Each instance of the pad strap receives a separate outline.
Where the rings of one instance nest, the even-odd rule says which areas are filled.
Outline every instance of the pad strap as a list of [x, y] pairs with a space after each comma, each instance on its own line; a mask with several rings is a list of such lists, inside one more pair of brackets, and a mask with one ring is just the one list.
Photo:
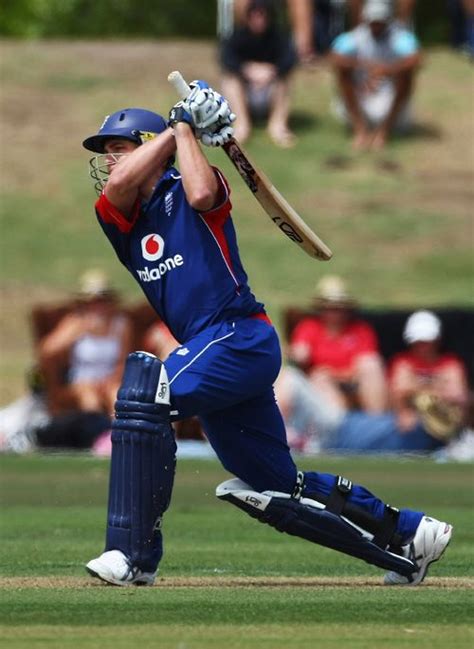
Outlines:
[[382, 518], [376, 518], [369, 512], [349, 500], [353, 485], [350, 480], [338, 475], [331, 491], [327, 496], [321, 493], [305, 493], [305, 497], [315, 500], [324, 504], [327, 511], [338, 516], [343, 516], [352, 523], [373, 535], [373, 543], [383, 549], [390, 545], [401, 546], [400, 534], [396, 533], [400, 511], [386, 504]]
[[339, 516], [341, 515], [348, 497], [352, 489], [352, 482], [348, 479], [341, 476], [337, 476], [336, 481], [326, 503], [326, 510]]
[[385, 506], [384, 515], [379, 530], [374, 534], [373, 543], [382, 548], [386, 548], [393, 540], [397, 528], [400, 512], [398, 509], [387, 504]]

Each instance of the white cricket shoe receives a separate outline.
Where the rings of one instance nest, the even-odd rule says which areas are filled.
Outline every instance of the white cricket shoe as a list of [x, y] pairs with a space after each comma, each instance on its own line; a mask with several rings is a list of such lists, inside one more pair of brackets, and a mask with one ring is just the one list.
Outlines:
[[156, 572], [151, 573], [143, 572], [138, 568], [131, 565], [127, 557], [120, 550], [112, 550], [103, 553], [101, 556], [88, 562], [86, 568], [89, 574], [106, 582], [113, 585], [122, 586], [138, 585], [149, 586], [153, 586], [156, 576]]
[[402, 585], [415, 586], [422, 582], [426, 575], [430, 564], [440, 559], [449, 543], [451, 539], [453, 529], [451, 525], [426, 516], [425, 515], [420, 522], [413, 539], [409, 544], [402, 547], [402, 555], [411, 560], [416, 564], [417, 570], [407, 577], [393, 571], [386, 573], [384, 580], [384, 585]]

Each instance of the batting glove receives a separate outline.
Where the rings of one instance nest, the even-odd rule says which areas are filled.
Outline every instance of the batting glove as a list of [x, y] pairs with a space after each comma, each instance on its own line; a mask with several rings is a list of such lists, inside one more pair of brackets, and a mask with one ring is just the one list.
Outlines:
[[192, 116], [189, 111], [189, 108], [185, 100], [183, 100], [176, 103], [170, 110], [169, 115], [168, 126], [173, 127], [176, 123], [183, 122], [188, 124], [194, 130], [195, 125]]
[[206, 129], [211, 126], [215, 125], [217, 131], [223, 125], [229, 125], [235, 120], [235, 116], [232, 112], [228, 103], [225, 98], [216, 91], [209, 87], [207, 83], [201, 80], [197, 80], [190, 83], [191, 93], [185, 100], [189, 111], [192, 116], [196, 128], [201, 129]]
[[232, 139], [234, 131], [233, 127], [229, 125], [225, 125], [220, 128], [220, 130], [216, 131], [205, 130], [197, 133], [197, 136], [205, 146], [217, 147], [222, 145], [228, 142]]

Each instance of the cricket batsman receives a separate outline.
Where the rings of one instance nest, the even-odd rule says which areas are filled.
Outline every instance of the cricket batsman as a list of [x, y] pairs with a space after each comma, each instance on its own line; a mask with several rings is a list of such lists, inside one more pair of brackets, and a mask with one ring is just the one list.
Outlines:
[[[208, 163], [200, 144], [218, 147], [231, 139], [234, 116], [226, 100], [203, 81], [194, 81], [191, 94], [171, 108], [168, 120], [153, 112], [138, 108], [124, 108], [106, 117], [97, 133], [84, 140], [83, 146], [96, 154], [91, 161], [91, 173], [100, 196], [95, 205], [98, 221], [123, 265], [130, 271], [156, 312], [181, 345], [163, 361], [146, 352], [134, 352], [128, 358], [116, 403], [112, 432], [112, 450], [105, 551], [86, 565], [89, 574], [117, 586], [153, 584], [163, 552], [161, 522], [170, 501], [174, 479], [176, 446], [171, 421], [198, 415], [206, 436], [226, 470], [236, 477], [219, 485], [215, 495], [275, 529], [353, 556], [386, 570], [385, 584], [416, 585], [423, 581], [430, 564], [440, 559], [451, 538], [452, 526], [417, 511], [390, 507], [366, 489], [341, 476], [298, 470], [289, 452], [284, 425], [272, 388], [281, 366], [281, 354], [277, 334], [263, 307], [252, 294], [240, 257], [231, 214], [230, 189], [222, 173]], [[179, 172], [174, 166], [175, 155], [179, 162]]]

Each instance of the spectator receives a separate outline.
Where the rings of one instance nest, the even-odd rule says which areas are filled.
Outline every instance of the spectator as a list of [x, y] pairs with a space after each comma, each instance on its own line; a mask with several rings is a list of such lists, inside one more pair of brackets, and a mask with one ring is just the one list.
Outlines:
[[340, 97], [335, 104], [336, 114], [351, 126], [353, 133], [353, 145], [356, 150], [383, 148], [393, 129], [404, 130], [410, 126], [410, 101], [412, 96], [415, 72], [421, 60], [419, 45], [414, 35], [393, 20], [391, 4], [388, 0], [367, 0], [362, 12], [363, 22], [358, 27], [337, 37], [333, 44], [331, 56], [337, 79]]
[[251, 135], [252, 119], [264, 117], [268, 119], [267, 128], [270, 138], [280, 147], [287, 148], [294, 145], [295, 137], [288, 125], [290, 104], [289, 85], [290, 74], [296, 63], [296, 56], [290, 37], [277, 27], [272, 3], [268, 0], [250, 0], [246, 8], [242, 25], [237, 27], [230, 36], [222, 40], [220, 48], [220, 61], [223, 72], [222, 89], [237, 116], [235, 128], [235, 137], [242, 143]]
[[453, 354], [440, 352], [441, 332], [441, 322], [435, 314], [429, 311], [420, 310], [412, 314], [407, 321], [404, 331], [404, 339], [408, 346], [407, 350], [396, 355], [391, 363], [389, 384], [392, 406], [397, 418], [398, 427], [402, 431], [412, 430], [420, 422], [429, 434], [441, 439], [450, 438], [458, 432], [461, 426], [468, 402], [468, 393], [467, 374], [461, 360]]
[[318, 309], [318, 315], [303, 319], [296, 327], [291, 337], [289, 355], [290, 359], [308, 374], [316, 390], [337, 410], [347, 408], [348, 402], [355, 400], [355, 406], [368, 412], [377, 413], [385, 411], [387, 403], [387, 392], [383, 362], [378, 350], [378, 343], [375, 331], [370, 325], [356, 316], [356, 304], [354, 299], [350, 296], [344, 283], [339, 277], [327, 276], [319, 282], [315, 305]]
[[346, 404], [341, 401], [327, 399], [325, 394], [316, 388], [307, 375], [295, 366], [288, 364], [283, 367], [275, 384], [275, 393], [278, 404], [285, 423], [288, 445], [297, 452], [312, 453], [319, 452], [323, 447], [326, 441], [332, 439], [347, 413]]
[[166, 325], [161, 321], [156, 321], [148, 328], [144, 335], [143, 342], [143, 349], [155, 355], [159, 358], [165, 360], [168, 356], [179, 344], [173, 336]]
[[48, 424], [51, 418], [46, 403], [43, 381], [40, 373], [37, 368], [33, 368], [27, 375], [27, 389], [26, 393], [11, 403], [0, 408], [0, 452], [26, 453], [32, 451], [35, 446], [35, 430]]
[[337, 428], [324, 442], [326, 448], [350, 452], [367, 451], [410, 452], [431, 451], [441, 448], [456, 437], [461, 430], [465, 419], [468, 400], [468, 388], [465, 367], [455, 355], [440, 352], [441, 332], [441, 322], [433, 312], [421, 310], [411, 315], [407, 321], [404, 331], [404, 339], [408, 346], [408, 350], [395, 356], [390, 367], [390, 390], [393, 412], [377, 416], [373, 416], [362, 413], [348, 413]]
[[60, 394], [52, 395], [50, 406], [53, 415], [71, 410], [98, 412], [111, 415], [120, 381], [126, 356], [131, 350], [131, 325], [127, 316], [121, 311], [116, 292], [111, 288], [105, 275], [98, 270], [91, 270], [82, 275], [76, 306], [72, 312], [64, 316], [57, 325], [39, 344], [39, 354], [47, 382], [48, 375], [56, 373], [61, 359], [66, 359], [67, 369], [66, 385], [61, 389]]
[[453, 441], [462, 428], [468, 397], [468, 391], [465, 368], [455, 355], [439, 352], [441, 322], [432, 312], [420, 311], [410, 316], [405, 328], [404, 337], [409, 346], [407, 351], [394, 356], [391, 368], [391, 390], [394, 412], [375, 414], [332, 407], [324, 397], [302, 373], [291, 367], [286, 368], [279, 377], [276, 387], [276, 392], [288, 432], [288, 441], [291, 447], [300, 451], [309, 452], [328, 450], [347, 453], [372, 452], [430, 452], [438, 449]]

